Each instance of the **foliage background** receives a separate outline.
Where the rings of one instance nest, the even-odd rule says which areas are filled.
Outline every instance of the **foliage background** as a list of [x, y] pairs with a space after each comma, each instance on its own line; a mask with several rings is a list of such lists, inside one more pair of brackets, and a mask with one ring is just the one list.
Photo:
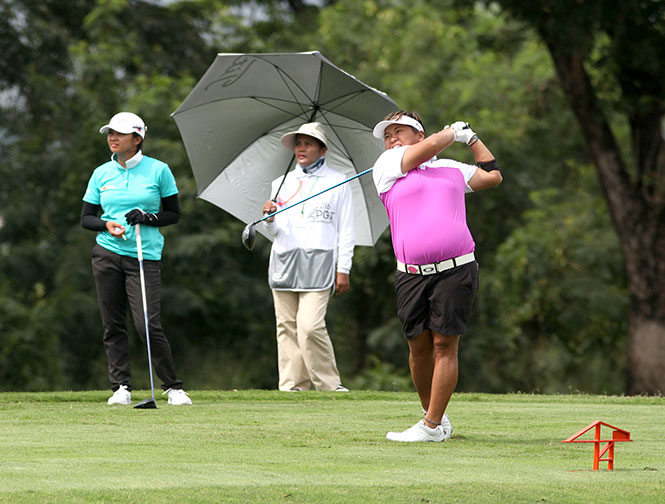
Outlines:
[[[251, 254], [240, 243], [242, 224], [209, 203], [197, 200], [194, 180], [174, 121], [169, 117], [219, 52], [281, 52], [319, 50], [335, 64], [367, 83], [388, 93], [402, 108], [420, 111], [430, 132], [462, 117], [471, 123], [499, 160], [505, 182], [497, 189], [467, 197], [468, 217], [481, 267], [481, 286], [469, 330], [461, 342], [459, 391], [511, 392], [515, 391], [617, 393], [625, 392], [627, 300], [622, 257], [597, 180], [575, 122], [560, 89], [547, 52], [530, 29], [506, 16], [495, 4], [445, 1], [349, 0], [310, 2], [192, 0], [165, 2], [141, 0], [0, 0], [0, 273], [0, 390], [98, 389], [107, 387], [106, 367], [89, 257], [95, 236], [79, 226], [81, 199], [92, 170], [109, 157], [99, 126], [120, 109], [141, 114], [150, 129], [144, 152], [169, 163], [178, 181], [183, 217], [178, 225], [162, 229], [167, 240], [163, 261], [163, 323], [172, 344], [178, 371], [188, 388], [276, 388], [277, 377], [272, 300], [266, 280], [269, 243], [261, 238]], [[388, 230], [374, 248], [356, 248], [350, 293], [330, 301], [328, 321], [344, 383], [353, 388], [409, 390], [407, 350], [395, 312], [392, 249]], [[145, 351], [133, 337], [132, 356], [136, 387], [148, 384]], [[469, 162], [469, 154], [459, 145], [445, 155]], [[619, 117], [613, 123], [619, 140], [628, 134]]]

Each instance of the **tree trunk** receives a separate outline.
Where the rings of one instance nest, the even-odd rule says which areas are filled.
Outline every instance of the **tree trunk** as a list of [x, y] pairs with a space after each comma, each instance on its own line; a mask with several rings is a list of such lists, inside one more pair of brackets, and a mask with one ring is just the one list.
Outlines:
[[628, 357], [629, 369], [627, 386], [629, 394], [657, 394], [661, 395], [665, 393], [664, 365], [665, 347], [665, 323], [641, 317], [631, 312]]
[[622, 239], [627, 271], [630, 302], [627, 390], [629, 394], [665, 394], [665, 215], [661, 212], [648, 212], [641, 216], [641, 221], [626, 231], [630, 234]]
[[[662, 196], [658, 191], [658, 156], [636, 156], [634, 181], [630, 178], [608, 123], [599, 105], [584, 66], [584, 55], [572, 48], [548, 39], [546, 33], [541, 33], [553, 58], [557, 74], [585, 137], [605, 195], [624, 256], [627, 275], [627, 283], [630, 299], [627, 392], [631, 394], [661, 394], [665, 392], [665, 207]], [[634, 139], [644, 138], [643, 133], [654, 126], [645, 117], [644, 121], [631, 121]], [[662, 152], [662, 139], [658, 138], [655, 151]], [[642, 151], [636, 143], [633, 150], [637, 152]]]

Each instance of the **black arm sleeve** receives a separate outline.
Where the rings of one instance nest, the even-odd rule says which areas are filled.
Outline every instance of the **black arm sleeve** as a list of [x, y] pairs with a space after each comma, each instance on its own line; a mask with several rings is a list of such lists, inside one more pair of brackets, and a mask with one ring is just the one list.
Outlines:
[[180, 212], [178, 196], [179, 195], [175, 194], [174, 195], [167, 197], [161, 199], [162, 210], [156, 214], [158, 219], [158, 226], [165, 226], [177, 223], [180, 218]]
[[100, 205], [95, 205], [84, 201], [81, 213], [81, 217], [80, 221], [83, 228], [93, 231], [106, 231], [106, 222], [97, 216], [98, 213], [101, 208]]
[[477, 163], [477, 166], [484, 170], [488, 172], [490, 172], [494, 170], [500, 170], [500, 169], [497, 162], [496, 163], [496, 159], [492, 159], [491, 161]]

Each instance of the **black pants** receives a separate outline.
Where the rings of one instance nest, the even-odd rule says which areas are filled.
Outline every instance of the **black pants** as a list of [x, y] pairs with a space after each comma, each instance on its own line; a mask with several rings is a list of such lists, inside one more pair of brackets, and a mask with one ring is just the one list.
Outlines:
[[[116, 254], [96, 244], [92, 252], [92, 267], [95, 280], [99, 308], [104, 328], [103, 342], [108, 361], [109, 376], [114, 392], [121, 385], [126, 385], [131, 390], [130, 377], [129, 344], [126, 323], [127, 307], [129, 306], [137, 333], [145, 345], [145, 323], [142, 300], [139, 264], [136, 258]], [[160, 314], [160, 261], [143, 260], [146, 289], [151, 355], [155, 373], [163, 381], [162, 389], [182, 388], [182, 381], [177, 379], [171, 349], [161, 325]]]

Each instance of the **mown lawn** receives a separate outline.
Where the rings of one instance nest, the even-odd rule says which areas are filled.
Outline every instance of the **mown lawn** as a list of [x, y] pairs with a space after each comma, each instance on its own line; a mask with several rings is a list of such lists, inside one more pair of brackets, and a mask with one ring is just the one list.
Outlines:
[[[348, 393], [249, 391], [192, 391], [193, 407], [171, 407], [160, 396], [157, 410], [138, 410], [125, 406], [106, 406], [108, 392], [0, 393], [0, 502], [68, 502], [197, 503], [201, 502], [340, 503], [648, 503], [665, 502], [665, 398], [634, 397], [455, 394], [448, 411], [455, 430], [452, 439], [443, 443], [409, 444], [391, 443], [383, 438], [388, 430], [403, 430], [419, 419], [420, 408], [414, 393], [352, 391]], [[614, 472], [601, 462], [601, 471], [592, 471], [592, 444], [564, 444], [560, 442], [597, 419], [630, 431], [633, 442], [617, 444]], [[144, 391], [134, 391], [135, 403], [149, 395]]]

